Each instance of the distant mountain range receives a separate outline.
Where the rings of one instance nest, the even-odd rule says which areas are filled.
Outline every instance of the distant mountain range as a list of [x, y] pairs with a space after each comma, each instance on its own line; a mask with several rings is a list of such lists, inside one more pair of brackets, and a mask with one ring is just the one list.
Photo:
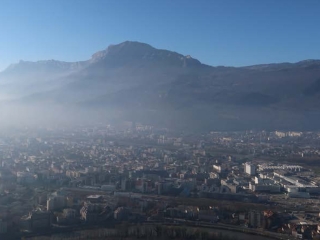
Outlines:
[[211, 130], [278, 129], [309, 130], [319, 129], [320, 111], [320, 60], [307, 60], [295, 63], [268, 64], [242, 67], [216, 67], [205, 65], [190, 56], [185, 56], [175, 52], [157, 49], [147, 44], [127, 41], [117, 45], [111, 45], [105, 50], [93, 54], [90, 60], [71, 63], [52, 60], [33, 62], [21, 61], [10, 66], [0, 74], [0, 99], [7, 105], [13, 104], [27, 106], [42, 105], [40, 106], [60, 105], [66, 108], [75, 108], [85, 112], [86, 109], [92, 110], [103, 115], [113, 116], [114, 120], [133, 121], [178, 129]]

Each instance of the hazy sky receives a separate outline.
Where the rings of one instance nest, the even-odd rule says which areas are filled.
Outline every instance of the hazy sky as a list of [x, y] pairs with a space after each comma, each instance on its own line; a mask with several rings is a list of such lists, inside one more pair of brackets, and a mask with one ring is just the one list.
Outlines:
[[54, 59], [67, 61], [86, 60], [96, 51], [104, 49], [110, 44], [119, 43], [126, 40], [133, 40], [148, 43], [155, 47], [177, 51], [185, 55], [189, 54], [202, 62], [212, 65], [230, 65], [239, 66], [263, 63], [288, 61], [293, 62], [306, 59], [320, 59], [320, 0], [232, 0], [159, 0], [155, 1], [145, 0], [0, 0], [0, 70], [21, 59], [30, 60]]

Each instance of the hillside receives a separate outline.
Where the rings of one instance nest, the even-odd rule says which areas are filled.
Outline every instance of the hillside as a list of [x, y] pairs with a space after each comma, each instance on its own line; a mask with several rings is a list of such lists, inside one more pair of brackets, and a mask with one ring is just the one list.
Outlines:
[[0, 74], [0, 98], [7, 104], [47, 107], [51, 104], [60, 105], [67, 109], [81, 109], [81, 113], [88, 110], [103, 120], [106, 115], [115, 120], [133, 121], [180, 129], [209, 130], [276, 129], [295, 129], [299, 130], [318, 129], [317, 123], [320, 119], [319, 103], [320, 95], [320, 60], [309, 60], [293, 63], [268, 64], [244, 67], [214, 67], [203, 64], [196, 59], [172, 51], [156, 49], [147, 44], [129, 41], [116, 45], [111, 45], [107, 49], [93, 54], [91, 59], [83, 62], [69, 63], [56, 61], [20, 62], [11, 66]]

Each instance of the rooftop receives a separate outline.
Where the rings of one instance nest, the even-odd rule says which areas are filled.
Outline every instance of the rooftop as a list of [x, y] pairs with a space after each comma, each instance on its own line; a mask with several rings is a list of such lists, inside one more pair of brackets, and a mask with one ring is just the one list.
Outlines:
[[102, 195], [90, 195], [86, 198], [89, 199], [95, 199], [102, 198]]

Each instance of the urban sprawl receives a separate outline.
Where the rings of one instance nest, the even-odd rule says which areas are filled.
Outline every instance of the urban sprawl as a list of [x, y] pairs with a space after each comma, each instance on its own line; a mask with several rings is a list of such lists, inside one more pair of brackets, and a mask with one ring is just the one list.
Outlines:
[[105, 235], [112, 235], [117, 226], [127, 224], [127, 229], [138, 224], [200, 227], [225, 229], [235, 231], [245, 230], [249, 232], [281, 239], [301, 238], [312, 239], [320, 236], [320, 166], [317, 162], [320, 157], [320, 132], [271, 131], [213, 132], [202, 134], [179, 133], [138, 124], [127, 123], [122, 128], [105, 125], [90, 127], [79, 126], [71, 129], [40, 128], [36, 129], [25, 128], [9, 132], [2, 132], [0, 138], [0, 239], [15, 237], [33, 238], [40, 234], [47, 235], [63, 232], [79, 232], [93, 228], [110, 229], [103, 231]]

